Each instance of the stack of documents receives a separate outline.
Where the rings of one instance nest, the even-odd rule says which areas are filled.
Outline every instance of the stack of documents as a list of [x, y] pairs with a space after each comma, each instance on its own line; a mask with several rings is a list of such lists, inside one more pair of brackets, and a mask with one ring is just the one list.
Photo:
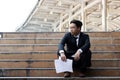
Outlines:
[[65, 61], [60, 60], [62, 59], [58, 59], [54, 60], [54, 61], [56, 72], [56, 73], [60, 73], [68, 71], [66, 72], [73, 72], [72, 63], [74, 62], [72, 60], [68, 59]]

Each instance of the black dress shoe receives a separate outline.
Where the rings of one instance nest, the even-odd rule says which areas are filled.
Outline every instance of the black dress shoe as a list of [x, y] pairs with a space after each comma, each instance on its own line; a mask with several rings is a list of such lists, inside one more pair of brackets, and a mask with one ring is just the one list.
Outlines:
[[65, 72], [64, 77], [71, 77], [71, 73], [69, 72]]
[[86, 77], [86, 75], [85, 74], [80, 72], [79, 75], [79, 77]]

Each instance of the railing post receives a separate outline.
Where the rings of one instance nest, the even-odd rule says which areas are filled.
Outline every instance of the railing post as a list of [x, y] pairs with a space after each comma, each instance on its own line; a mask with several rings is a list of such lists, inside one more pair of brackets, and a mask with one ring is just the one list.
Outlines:
[[107, 0], [102, 0], [102, 27], [103, 31], [108, 31], [107, 24]]

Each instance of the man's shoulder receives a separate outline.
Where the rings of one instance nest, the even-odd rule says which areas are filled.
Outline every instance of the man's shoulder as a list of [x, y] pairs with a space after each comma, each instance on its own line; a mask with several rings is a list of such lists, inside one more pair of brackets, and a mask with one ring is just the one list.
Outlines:
[[65, 34], [66, 36], [70, 36], [72, 34], [70, 32], [66, 32]]
[[81, 34], [79, 35], [84, 36], [90, 36], [86, 33], [81, 32]]
[[79, 33], [82, 35], [86, 35], [87, 37], [88, 34], [83, 32]]

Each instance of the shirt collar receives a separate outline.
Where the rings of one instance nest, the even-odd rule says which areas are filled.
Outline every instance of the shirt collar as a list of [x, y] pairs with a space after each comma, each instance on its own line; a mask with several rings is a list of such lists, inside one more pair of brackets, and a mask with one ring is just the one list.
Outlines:
[[80, 34], [80, 32], [77, 36], [73, 36], [79, 38]]

